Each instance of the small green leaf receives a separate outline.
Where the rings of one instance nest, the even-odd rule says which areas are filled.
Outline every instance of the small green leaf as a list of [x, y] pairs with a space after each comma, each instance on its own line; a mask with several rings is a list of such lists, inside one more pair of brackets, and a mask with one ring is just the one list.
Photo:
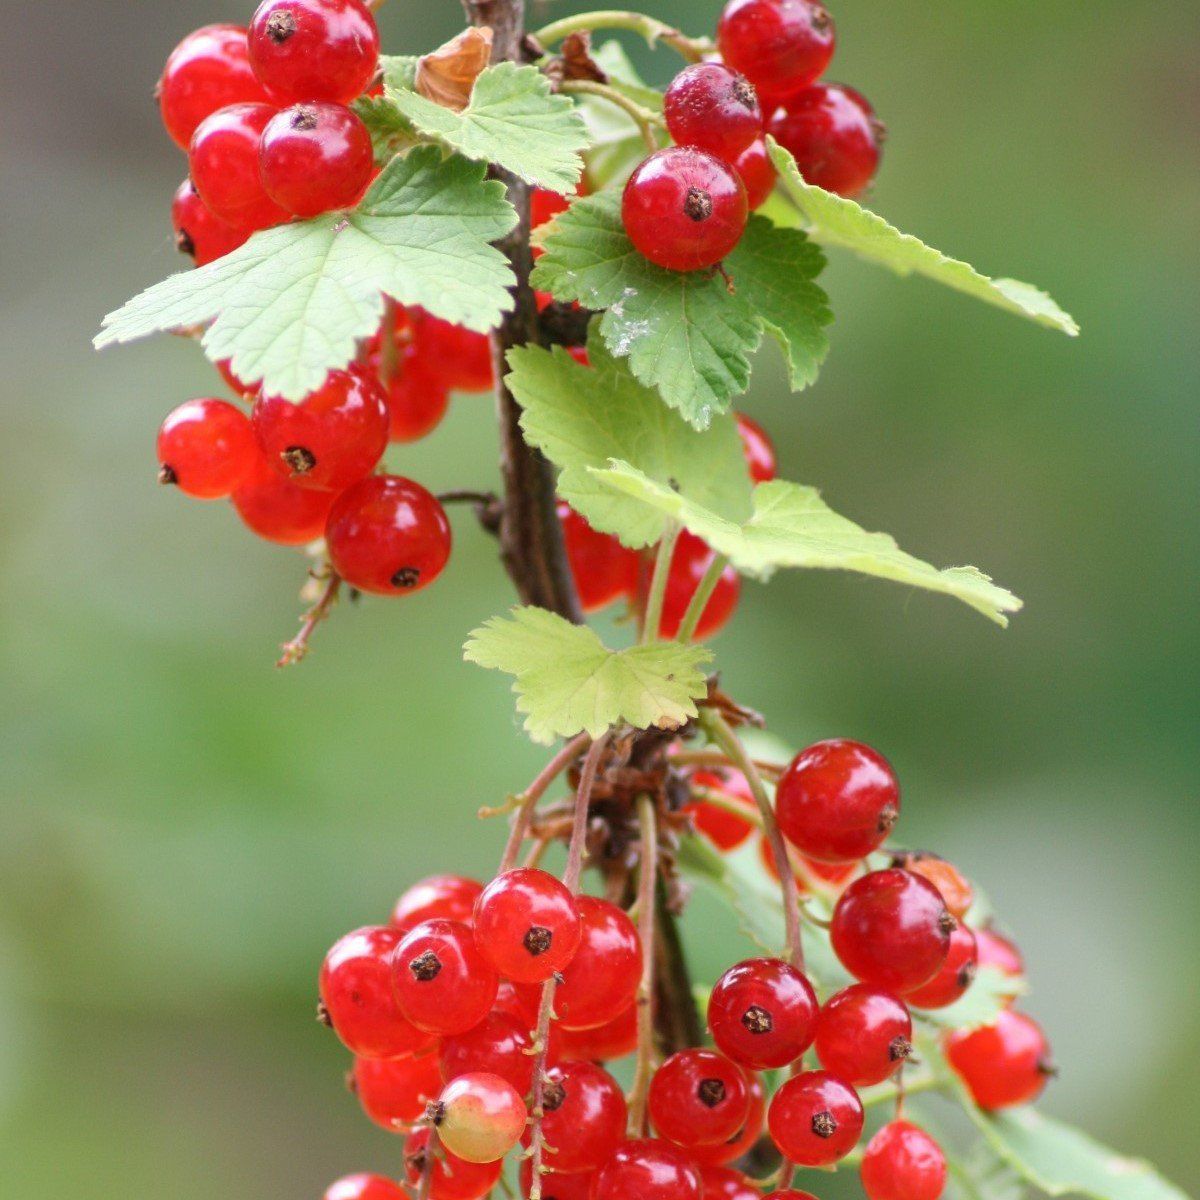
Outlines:
[[342, 368], [355, 357], [359, 340], [373, 333], [381, 319], [384, 294], [480, 332], [487, 331], [511, 305], [512, 273], [504, 257], [491, 243], [514, 227], [516, 215], [499, 182], [484, 181], [485, 167], [458, 156], [445, 158], [438, 147], [424, 145], [391, 162], [356, 210], [283, 225], [255, 235], [246, 245], [208, 266], [173, 276], [142, 293], [105, 319], [97, 348], [169, 330], [213, 322], [202, 339], [205, 352], [212, 361], [231, 359], [234, 372], [247, 383], [262, 383], [267, 392], [295, 400], [311, 393], [331, 370]]
[[575, 301], [590, 309], [605, 310], [599, 328], [612, 355], [628, 359], [632, 373], [640, 382], [657, 388], [665, 402], [697, 428], [705, 429], [716, 414], [728, 411], [732, 399], [748, 387], [751, 356], [768, 328], [786, 350], [793, 387], [811, 383], [828, 348], [823, 328], [831, 319], [826, 297], [814, 281], [824, 266], [823, 254], [795, 230], [776, 230], [764, 218], [752, 216], [742, 242], [725, 263], [733, 288], [715, 271], [671, 272], [651, 263], [633, 248], [621, 223], [619, 195], [604, 191], [578, 201], [558, 217], [543, 242], [545, 252], [534, 269], [533, 283], [563, 301]]
[[750, 514], [751, 491], [736, 425], [731, 416], [718, 417], [704, 435], [662, 405], [657, 393], [634, 381], [626, 365], [608, 356], [595, 332], [589, 342], [590, 368], [579, 364], [563, 349], [520, 348], [510, 352], [508, 386], [523, 408], [521, 423], [526, 440], [541, 449], [560, 470], [558, 493], [597, 529], [617, 535], [628, 547], [652, 546], [661, 537], [668, 518], [655, 509], [598, 481], [589, 468], [605, 468], [614, 457], [637, 462], [642, 471], [664, 488], [737, 522]]
[[933, 1024], [949, 1029], [972, 1029], [993, 1024], [1015, 996], [1024, 995], [1028, 984], [1022, 979], [1015, 979], [990, 965], [980, 968], [965, 994], [955, 1003], [939, 1009], [921, 1010], [921, 1015]]
[[475, 82], [468, 107], [460, 113], [437, 104], [414, 91], [389, 85], [385, 98], [421, 132], [472, 159], [501, 166], [527, 182], [557, 192], [570, 192], [583, 172], [581, 153], [588, 143], [587, 129], [571, 98], [553, 93], [548, 80], [535, 66], [502, 63], [485, 70]]
[[823, 244], [840, 246], [903, 275], [917, 273], [969, 295], [1073, 336], [1079, 334], [1078, 324], [1045, 293], [1031, 285], [1014, 280], [987, 278], [965, 262], [948, 257], [912, 236], [904, 234], [876, 214], [847, 199], [805, 182], [789, 152], [768, 138], [769, 151], [780, 176], [780, 187], [791, 203], [787, 206], [775, 202], [769, 211], [776, 223], [797, 223]]
[[362, 96], [353, 103], [352, 108], [363, 122], [371, 137], [376, 163], [381, 166], [386, 165], [394, 155], [415, 144], [421, 140], [411, 123], [383, 96]]
[[677, 728], [698, 714], [695, 702], [707, 693], [706, 679], [700, 668], [712, 658], [704, 647], [673, 642], [652, 642], [616, 651], [607, 649], [593, 630], [536, 607], [514, 608], [508, 617], [494, 617], [472, 633], [464, 649], [465, 660], [513, 675], [518, 711], [526, 715], [525, 728], [533, 741], [548, 744], [556, 737], [571, 737], [583, 731], [594, 737], [623, 722], [637, 728]]
[[835, 569], [853, 571], [953, 596], [1001, 625], [1007, 625], [1005, 613], [1018, 611], [1022, 602], [971, 566], [940, 570], [900, 550], [890, 535], [868, 532], [829, 509], [815, 489], [783, 481], [760, 484], [753, 492], [754, 510], [750, 519], [737, 524], [661, 484], [627, 463], [616, 461], [607, 469], [591, 468], [598, 481], [642, 502], [683, 525], [729, 559], [742, 572], [765, 578], [781, 567]]

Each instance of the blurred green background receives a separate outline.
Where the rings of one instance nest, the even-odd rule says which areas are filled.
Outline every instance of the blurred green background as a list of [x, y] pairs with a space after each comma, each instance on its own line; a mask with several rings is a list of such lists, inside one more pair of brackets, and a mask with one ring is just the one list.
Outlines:
[[[355, 1168], [395, 1169], [398, 1146], [362, 1119], [340, 1083], [344, 1055], [311, 1018], [317, 964], [327, 944], [348, 927], [382, 918], [400, 888], [430, 870], [489, 871], [501, 837], [472, 814], [530, 778], [539, 757], [519, 736], [505, 682], [460, 662], [464, 633], [511, 599], [489, 541], [460, 519], [457, 554], [442, 585], [407, 602], [342, 606], [300, 669], [273, 671], [275, 646], [294, 631], [303, 560], [247, 537], [225, 505], [200, 505], [156, 488], [152, 444], [159, 419], [175, 403], [218, 386], [194, 345], [170, 338], [97, 358], [88, 344], [103, 312], [176, 267], [167, 207], [185, 166], [159, 127], [150, 92], [166, 52], [194, 25], [249, 16], [240, 4], [62, 3], [8, 10], [0, 124], [0, 393], [7, 450], [0, 480], [0, 1155], [6, 1195], [279, 1200], [317, 1195], [330, 1178]], [[785, 476], [820, 486], [834, 507], [939, 564], [976, 562], [1028, 602], [1006, 633], [950, 602], [846, 576], [793, 575], [748, 593], [718, 652], [728, 686], [794, 744], [843, 733], [878, 745], [896, 764], [906, 791], [904, 838], [954, 857], [987, 889], [1026, 949], [1035, 989], [1030, 1005], [1050, 1031], [1063, 1072], [1046, 1105], [1125, 1150], [1153, 1157], [1183, 1186], [1200, 1179], [1200, 980], [1197, 770], [1197, 211], [1195, 15], [1190, 6], [1042, 0], [932, 5], [912, 0], [838, 0], [839, 77], [866, 92], [892, 130], [875, 206], [902, 227], [982, 267], [1046, 286], [1084, 325], [1077, 343], [951, 294], [836, 257], [826, 280], [838, 316], [828, 367], [812, 392], [791, 396], [769, 351], [745, 407], [775, 434]], [[435, 438], [394, 458], [432, 487], [490, 485], [496, 472], [489, 403], [463, 397]], [[456, 4], [411, 2], [382, 9], [386, 47], [427, 50], [460, 25]], [[712, 26], [717, 8], [667, 1], [654, 11], [698, 33]], [[707, 976], [742, 950], [730, 934], [693, 947]]]

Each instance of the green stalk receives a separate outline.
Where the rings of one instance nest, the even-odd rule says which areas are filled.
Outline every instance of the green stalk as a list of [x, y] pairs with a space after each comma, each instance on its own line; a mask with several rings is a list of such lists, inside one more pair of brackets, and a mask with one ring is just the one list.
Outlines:
[[716, 555], [698, 584], [686, 610], [675, 639], [685, 643], [692, 640], [709, 601], [728, 563], [728, 557], [721, 555]]
[[563, 18], [538, 29], [532, 36], [545, 47], [557, 43], [572, 33], [589, 32], [601, 29], [624, 30], [639, 33], [651, 46], [660, 41], [674, 49], [689, 62], [697, 62], [714, 47], [710, 39], [688, 37], [675, 28], [642, 13], [618, 10], [599, 10]]
[[653, 641], [659, 636], [664, 602], [671, 564], [682, 527], [672, 521], [665, 531], [658, 548], [642, 625], [641, 642]]

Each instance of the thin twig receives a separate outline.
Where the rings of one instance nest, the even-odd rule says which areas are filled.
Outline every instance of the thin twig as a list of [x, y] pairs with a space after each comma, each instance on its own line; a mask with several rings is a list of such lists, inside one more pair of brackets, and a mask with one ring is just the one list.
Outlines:
[[428, 1200], [430, 1194], [433, 1172], [436, 1156], [440, 1141], [436, 1126], [430, 1124], [428, 1139], [424, 1148], [421, 1172], [415, 1200]]
[[586, 733], [581, 733], [561, 748], [519, 797], [511, 826], [509, 837], [505, 847], [498, 872], [502, 874], [515, 866], [530, 824], [536, 804], [550, 786], [587, 746], [591, 739]]
[[310, 640], [318, 625], [328, 616], [338, 597], [343, 580], [330, 565], [327, 569], [326, 584], [318, 599], [304, 615], [301, 627], [296, 637], [282, 645], [282, 653], [276, 664], [277, 668], [283, 668], [300, 661], [308, 654]]
[[629, 1136], [637, 1139], [645, 1135], [647, 1097], [653, 1072], [654, 989], [655, 969], [655, 886], [657, 871], [658, 845], [655, 805], [651, 797], [644, 794], [638, 797], [637, 806], [641, 837], [641, 848], [637, 902], [639, 933], [642, 945], [642, 973], [637, 996], [637, 1055], [635, 1077], [629, 1100]]
[[[720, 751], [706, 750], [682, 750], [671, 755], [670, 761], [673, 765], [715, 768], [731, 768], [735, 766], [729, 756]], [[774, 778], [781, 776], [786, 768], [782, 765], [754, 758], [752, 761], [757, 771], [762, 775]]]
[[655, 129], [658, 119], [654, 113], [638, 104], [623, 93], [609, 85], [587, 80], [566, 80], [559, 85], [558, 90], [565, 94], [578, 94], [591, 95], [605, 100], [624, 111], [636, 124], [649, 152], [653, 153], [660, 148], [660, 141]]
[[637, 12], [613, 10], [580, 13], [549, 24], [532, 34], [536, 41], [544, 46], [559, 42], [571, 33], [601, 29], [621, 29], [639, 33], [652, 47], [658, 40], [673, 48], [689, 62], [696, 62], [715, 47], [709, 39], [687, 37], [677, 29], [653, 18]]
[[497, 503], [499, 498], [495, 492], [488, 492], [465, 489], [437, 493], [436, 499], [443, 505], [458, 503], [467, 503], [482, 506], [488, 506]]

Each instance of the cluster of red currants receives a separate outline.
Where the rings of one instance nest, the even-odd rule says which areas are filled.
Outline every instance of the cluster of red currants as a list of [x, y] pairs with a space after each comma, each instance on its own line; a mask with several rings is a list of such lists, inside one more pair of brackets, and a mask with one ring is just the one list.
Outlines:
[[736, 247], [750, 214], [767, 200], [776, 176], [763, 139], [768, 133], [792, 154], [805, 181], [850, 198], [860, 195], [875, 177], [885, 131], [866, 99], [850, 87], [816, 82], [834, 56], [834, 22], [819, 0], [728, 0], [718, 23], [718, 55], [680, 71], [666, 91], [664, 115], [674, 145], [654, 152], [635, 169], [625, 188], [622, 209], [624, 227], [635, 247], [651, 261], [670, 270], [689, 271], [715, 266]]

